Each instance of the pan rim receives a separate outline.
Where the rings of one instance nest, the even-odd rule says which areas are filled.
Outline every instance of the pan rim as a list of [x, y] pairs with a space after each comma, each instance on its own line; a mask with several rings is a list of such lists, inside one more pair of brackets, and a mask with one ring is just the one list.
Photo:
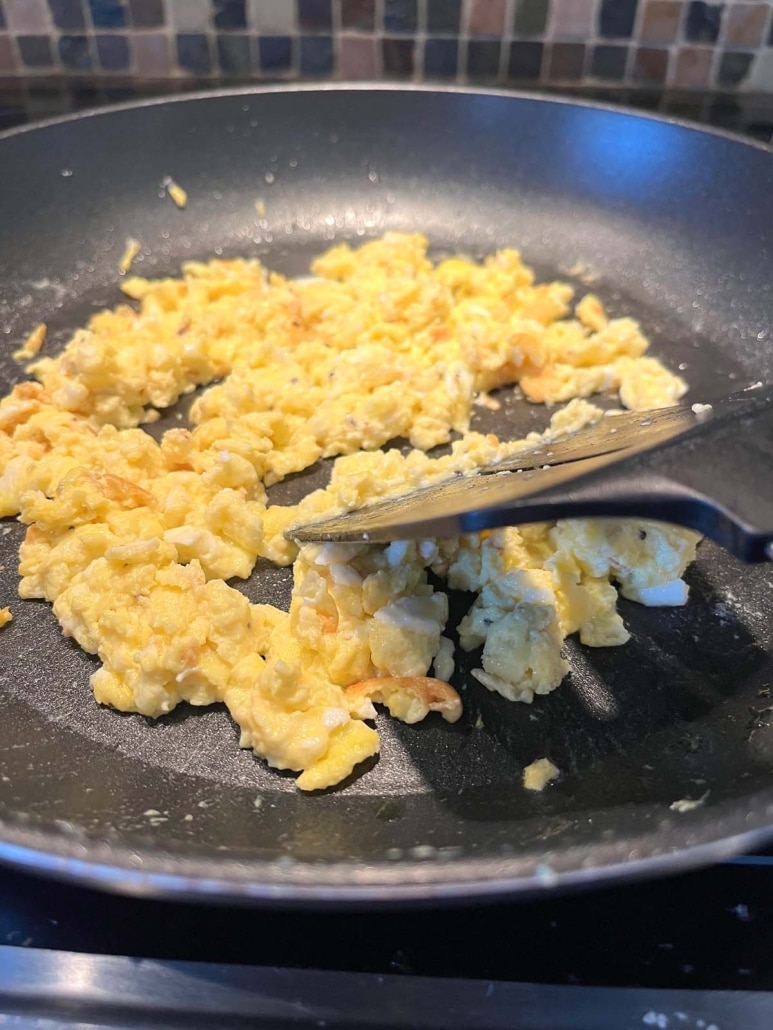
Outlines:
[[[226, 873], [214, 873], [215, 861], [173, 858], [182, 866], [179, 871], [140, 868], [148, 857], [124, 847], [107, 846], [116, 858], [113, 862], [61, 854], [64, 837], [46, 830], [16, 833], [21, 842], [0, 838], [0, 865], [72, 885], [106, 891], [120, 896], [217, 904], [337, 907], [402, 903], [410, 905], [522, 900], [603, 886], [612, 887], [693, 871], [757, 850], [772, 838], [773, 823], [684, 847], [676, 846], [656, 855], [643, 848], [637, 858], [619, 859], [610, 862], [558, 871], [539, 864], [531, 875], [507, 874], [500, 868], [518, 860], [515, 856], [483, 859], [469, 858], [459, 863], [448, 863], [449, 879], [424, 879], [413, 883], [410, 878], [420, 863], [407, 861], [379, 865], [379, 871], [391, 874], [369, 883], [342, 882], [342, 874], [357, 873], [359, 863], [331, 862], [336, 879], [304, 883], [292, 879], [291, 863], [281, 859], [271, 862], [225, 860]], [[160, 850], [150, 854], [150, 865], [160, 865], [173, 856]], [[72, 851], [86, 850], [82, 839], [65, 845]], [[240, 869], [241, 877], [227, 875], [228, 864]], [[47, 840], [58, 841], [60, 852], [52, 848], [44, 850]], [[210, 864], [212, 872], [204, 874], [201, 865]], [[5, 833], [9, 825], [0, 819], [0, 827]], [[254, 875], [245, 878], [245, 867]]]
[[[558, 871], [517, 872], [518, 855], [481, 858], [470, 857], [444, 865], [437, 880], [411, 881], [411, 873], [421, 864], [415, 861], [381, 863], [370, 882], [345, 882], [357, 865], [343, 861], [330, 861], [326, 876], [302, 884], [281, 861], [267, 862], [254, 859], [240, 862], [241, 875], [228, 875], [229, 867], [235, 871], [236, 859], [215, 862], [203, 856], [182, 859], [157, 849], [145, 848], [145, 869], [135, 862], [141, 847], [107, 845], [113, 861], [81, 857], [88, 837], [70, 839], [55, 827], [34, 830], [0, 817], [0, 863], [65, 881], [135, 896], [217, 902], [339, 905], [337, 904], [463, 901], [546, 894], [559, 890], [620, 883], [697, 868], [761, 846], [773, 835], [773, 803], [765, 804], [763, 792], [752, 796], [760, 825], [696, 843], [679, 845], [659, 853], [642, 846], [636, 858], [611, 857], [610, 862]], [[391, 83], [299, 83], [233, 87], [154, 97], [81, 111], [0, 132], [0, 143], [34, 132], [105, 115], [155, 108], [165, 104], [280, 94], [368, 92], [494, 97], [574, 107], [639, 118], [739, 143], [767, 154], [773, 154], [773, 146], [729, 131], [666, 115], [598, 101], [535, 92], [456, 86]], [[711, 825], [693, 824], [693, 836], [711, 835]], [[171, 857], [181, 872], [162, 870], [164, 858]]]
[[171, 103], [182, 103], [217, 98], [278, 94], [364, 92], [450, 94], [514, 99], [583, 108], [638, 118], [702, 133], [745, 145], [760, 151], [773, 154], [773, 141], [769, 143], [746, 136], [742, 133], [659, 112], [655, 112], [610, 102], [547, 92], [457, 85], [368, 81], [343, 81], [327, 83], [284, 83], [250, 86], [228, 86], [180, 93], [164, 94], [147, 98], [97, 106], [13, 127], [0, 132], [0, 143], [8, 139], [56, 126], [121, 112], [129, 112]]

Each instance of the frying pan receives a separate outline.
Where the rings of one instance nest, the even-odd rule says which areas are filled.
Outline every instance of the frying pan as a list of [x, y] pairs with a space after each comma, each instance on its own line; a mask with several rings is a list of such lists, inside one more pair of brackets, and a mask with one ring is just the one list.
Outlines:
[[[0, 588], [16, 617], [0, 638], [0, 857], [6, 862], [123, 891], [311, 904], [509, 894], [673, 870], [711, 861], [764, 842], [773, 826], [773, 565], [745, 566], [706, 542], [688, 575], [692, 598], [685, 608], [657, 610], [620, 602], [633, 639], [624, 648], [589, 650], [568, 642], [572, 674], [559, 690], [529, 706], [510, 704], [478, 687], [469, 674], [475, 655], [457, 672], [467, 717], [452, 727], [435, 718], [413, 727], [382, 719], [382, 755], [333, 792], [301, 796], [292, 780], [237, 749], [237, 731], [222, 708], [180, 710], [157, 722], [96, 707], [87, 683], [96, 661], [63, 639], [47, 604], [16, 601], [16, 553], [24, 529], [10, 520], [0, 527]], [[463, 251], [480, 257], [503, 245], [517, 246], [539, 274], [590, 282], [614, 315], [633, 314], [653, 341], [653, 352], [685, 374], [699, 399], [773, 378], [771, 259], [773, 248], [773, 153], [762, 145], [668, 121], [587, 104], [470, 90], [343, 86], [210, 93], [117, 108], [6, 133], [0, 140], [0, 303], [4, 331], [0, 371], [4, 389], [20, 377], [9, 353], [38, 321], [47, 321], [51, 350], [96, 309], [119, 302], [117, 263], [128, 235], [144, 244], [138, 274], [173, 274], [183, 259], [253, 254], [287, 275], [305, 274], [310, 258], [338, 239], [360, 240], [391, 230], [421, 230], [438, 253]], [[546, 409], [507, 401], [498, 414], [479, 413], [475, 427], [515, 436], [546, 424]], [[252, 599], [288, 603], [288, 571], [261, 567], [241, 588]], [[520, 767], [545, 754], [561, 768], [564, 779], [540, 795], [522, 790]], [[274, 488], [274, 500], [290, 502], [325, 481], [322, 467]], [[184, 212], [159, 195], [159, 182], [171, 174], [190, 194]], [[762, 442], [760, 476], [771, 473], [770, 442]], [[180, 425], [187, 401], [161, 423]], [[683, 798], [701, 802], [685, 812], [670, 807]], [[470, 598], [452, 599], [457, 618]]]

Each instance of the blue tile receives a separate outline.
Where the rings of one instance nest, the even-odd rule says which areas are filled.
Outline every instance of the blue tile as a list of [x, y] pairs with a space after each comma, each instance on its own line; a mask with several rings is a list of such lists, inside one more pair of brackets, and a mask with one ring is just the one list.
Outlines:
[[92, 24], [98, 28], [117, 28], [124, 27], [126, 23], [126, 12], [122, 0], [88, 0], [91, 13]]
[[284, 36], [261, 36], [258, 40], [258, 47], [260, 66], [264, 71], [283, 72], [289, 70], [292, 63], [292, 42], [290, 37]]
[[208, 36], [202, 34], [178, 34], [176, 38], [176, 49], [178, 62], [181, 69], [194, 73], [203, 74], [211, 71], [211, 61]]
[[328, 36], [307, 36], [300, 38], [300, 70], [303, 75], [326, 75], [331, 73], [333, 69], [333, 49], [332, 38]]
[[12, 104], [7, 104], [0, 102], [0, 130], [10, 129], [16, 126], [21, 125], [28, 121], [26, 113], [20, 105]]
[[59, 55], [66, 68], [77, 71], [91, 71], [92, 65], [87, 36], [77, 35], [64, 35], [60, 37], [58, 45]]
[[637, 0], [602, 0], [601, 8], [599, 14], [599, 35], [603, 38], [618, 38], [631, 39], [633, 32], [637, 8]]
[[469, 40], [467, 48], [467, 60], [466, 71], [470, 80], [489, 80], [497, 78], [499, 73], [501, 50], [501, 44], [499, 40]]
[[95, 108], [103, 103], [101, 90], [94, 86], [84, 85], [74, 86], [71, 92], [72, 103], [73, 109], [78, 109]]
[[251, 70], [251, 64], [249, 40], [247, 36], [239, 34], [221, 34], [217, 35], [217, 49], [219, 66], [222, 72], [229, 75], [247, 75]]
[[298, 0], [297, 6], [298, 22], [299, 27], [302, 32], [332, 32], [332, 9], [331, 0]]
[[459, 34], [461, 15], [461, 0], [428, 0], [427, 15], [427, 30], [431, 33], [446, 33]]
[[49, 6], [54, 23], [58, 28], [66, 30], [82, 29], [85, 25], [84, 15], [81, 0], [48, 0]]
[[120, 103], [134, 100], [138, 94], [136, 89], [132, 86], [112, 86], [104, 88], [104, 95], [107, 102], [112, 103]]
[[534, 42], [515, 42], [510, 45], [510, 49], [508, 65], [508, 77], [513, 80], [525, 80], [532, 81], [539, 78], [541, 69], [543, 53], [543, 44]]
[[714, 42], [718, 40], [721, 22], [723, 4], [714, 4], [703, 2], [699, 0], [692, 0], [689, 5], [685, 27], [685, 35], [688, 40], [694, 42]]
[[219, 29], [246, 29], [246, 21], [245, 0], [214, 0], [214, 26]]
[[628, 53], [628, 48], [624, 46], [603, 45], [595, 47], [592, 58], [591, 73], [594, 77], [610, 81], [622, 81], [625, 75]]
[[25, 66], [30, 68], [49, 67], [53, 64], [53, 58], [51, 42], [48, 36], [38, 35], [17, 36], [17, 43], [22, 60]]
[[455, 78], [458, 70], [458, 39], [429, 38], [425, 41], [423, 66], [425, 76], [433, 78]]
[[736, 87], [746, 78], [755, 55], [750, 52], [726, 52], [722, 54], [718, 72], [718, 85]]
[[105, 70], [116, 71], [126, 70], [130, 63], [130, 53], [128, 40], [125, 36], [110, 34], [101, 34], [96, 36], [97, 55], [100, 67]]
[[384, 0], [384, 32], [407, 33], [414, 33], [417, 28], [417, 0]]

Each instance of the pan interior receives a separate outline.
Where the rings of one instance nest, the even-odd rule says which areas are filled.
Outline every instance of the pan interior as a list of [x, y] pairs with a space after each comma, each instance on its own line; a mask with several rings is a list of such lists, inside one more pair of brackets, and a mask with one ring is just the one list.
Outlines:
[[[284, 274], [299, 275], [332, 240], [363, 240], [391, 229], [424, 231], [436, 252], [484, 255], [499, 246], [518, 246], [541, 278], [562, 278], [598, 293], [612, 314], [638, 318], [655, 354], [682, 371], [699, 401], [773, 375], [770, 343], [771, 297], [763, 256], [773, 230], [752, 214], [770, 202], [765, 153], [737, 142], [634, 116], [535, 100], [449, 93], [328, 91], [229, 95], [120, 111], [0, 140], [0, 264], [6, 271], [0, 290], [4, 337], [0, 376], [4, 392], [20, 374], [9, 353], [38, 321], [46, 321], [56, 346], [97, 309], [120, 302], [116, 264], [128, 235], [143, 242], [138, 274], [174, 274], [185, 259], [251, 254]], [[48, 604], [16, 601], [16, 556], [24, 528], [7, 519], [0, 526], [0, 603], [11, 601], [15, 618], [2, 637], [3, 768], [0, 805], [10, 839], [21, 825], [51, 830], [50, 847], [71, 850], [72, 836], [109, 838], [154, 865], [156, 848], [186, 858], [239, 860], [249, 876], [257, 863], [288, 859], [321, 872], [354, 861], [378, 869], [439, 857], [441, 878], [452, 878], [457, 861], [505, 859], [517, 873], [574, 844], [584, 861], [602, 865], [601, 845], [615, 841], [617, 858], [721, 837], [718, 811], [764, 808], [773, 760], [773, 615], [771, 566], [744, 567], [706, 542], [688, 575], [692, 599], [684, 609], [647, 609], [621, 602], [632, 639], [624, 648], [590, 650], [568, 642], [572, 674], [559, 690], [529, 706], [507, 703], [472, 681], [473, 654], [455, 674], [467, 711], [453, 727], [435, 718], [413, 727], [381, 718], [382, 755], [339, 789], [317, 796], [299, 796], [292, 777], [272, 771], [237, 746], [238, 732], [223, 708], [181, 709], [157, 722], [96, 707], [87, 682], [96, 661], [62, 638]], [[504, 390], [500, 412], [477, 411], [474, 427], [508, 438], [545, 425], [550, 414]], [[290, 573], [261, 564], [241, 588], [250, 599], [287, 605]], [[520, 786], [520, 766], [548, 754], [565, 777], [542, 796]], [[328, 470], [321, 466], [273, 488], [273, 500], [287, 503], [323, 483]], [[158, 196], [159, 182], [170, 173], [190, 192], [185, 212]], [[675, 832], [672, 801], [706, 797]], [[187, 399], [153, 428], [184, 424]], [[456, 597], [452, 608], [460, 618], [469, 599]]]

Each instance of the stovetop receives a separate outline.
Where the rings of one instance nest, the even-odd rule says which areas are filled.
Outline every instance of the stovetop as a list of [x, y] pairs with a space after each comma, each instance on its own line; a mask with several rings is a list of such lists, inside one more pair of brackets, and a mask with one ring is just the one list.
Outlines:
[[[7, 869], [0, 870], [0, 1018], [9, 1026], [201, 1027], [237, 1025], [272, 1027], [516, 1027], [537, 1030], [625, 1030], [629, 1027], [698, 1030], [752, 1030], [773, 1027], [773, 953], [773, 849], [688, 874], [578, 894], [440, 908], [332, 910], [249, 909], [113, 896]], [[706, 97], [685, 114], [768, 141], [773, 138], [773, 111], [744, 123], [730, 107]], [[54, 112], [0, 104], [0, 129]], [[91, 94], [81, 97], [85, 104], [124, 98]]]

